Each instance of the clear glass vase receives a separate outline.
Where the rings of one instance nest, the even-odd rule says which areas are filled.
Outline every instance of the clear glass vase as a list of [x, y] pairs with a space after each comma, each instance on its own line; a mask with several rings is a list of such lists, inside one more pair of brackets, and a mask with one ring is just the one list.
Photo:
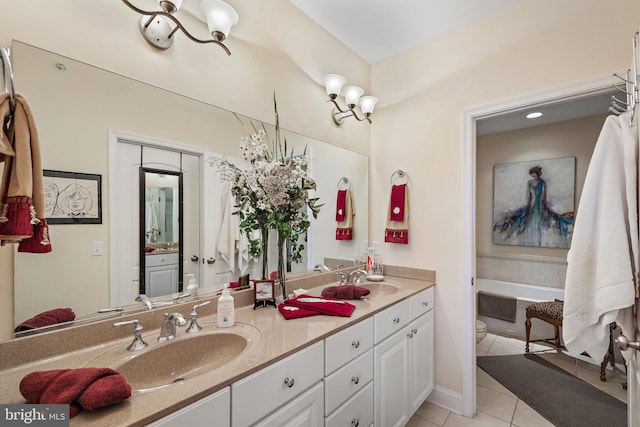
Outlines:
[[267, 274], [268, 276], [268, 257], [269, 249], [268, 251], [269, 235], [269, 228], [265, 226], [261, 226], [260, 229], [261, 233], [262, 267], [261, 275], [262, 280], [268, 279]]
[[286, 238], [280, 233], [278, 233], [278, 241], [277, 245], [278, 253], [278, 263], [277, 270], [278, 276], [277, 278], [281, 294], [283, 301], [287, 299], [286, 282], [286, 270], [285, 266], [286, 258], [285, 248]]

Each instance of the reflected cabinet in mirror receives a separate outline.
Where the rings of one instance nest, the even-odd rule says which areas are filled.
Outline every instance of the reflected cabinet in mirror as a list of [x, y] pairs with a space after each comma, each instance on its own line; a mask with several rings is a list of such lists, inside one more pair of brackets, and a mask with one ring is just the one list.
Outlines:
[[140, 227], [140, 266], [139, 293], [152, 297], [161, 296], [181, 292], [183, 287], [182, 250], [182, 190], [182, 172], [176, 172], [140, 167], [140, 216], [139, 223], [144, 225]]
[[[79, 319], [93, 319], [100, 309], [122, 307], [126, 310], [145, 308], [135, 297], [144, 292], [157, 300], [170, 300], [176, 297], [186, 276], [194, 278], [201, 293], [213, 292], [247, 272], [255, 279], [261, 277], [261, 262], [246, 256], [241, 235], [227, 232], [234, 210], [227, 180], [210, 159], [221, 156], [244, 168], [239, 141], [253, 132], [250, 125], [263, 126], [260, 122], [206, 103], [138, 81], [19, 42], [14, 41], [12, 51], [16, 89], [26, 97], [34, 112], [40, 136], [44, 169], [101, 175], [104, 181], [102, 224], [51, 224], [50, 229], [53, 251], [45, 255], [14, 253], [14, 318], [1, 320], [16, 325], [38, 313], [57, 307], [71, 307]], [[283, 130], [288, 146], [298, 152], [308, 151], [311, 159], [307, 172], [316, 182], [315, 196], [324, 204], [317, 219], [311, 221], [303, 264], [291, 264], [291, 274], [314, 274], [313, 266], [324, 263], [324, 258], [352, 259], [368, 233], [368, 157], [301, 134]], [[336, 194], [342, 177], [349, 178], [355, 213], [353, 220], [353, 240], [336, 240]], [[166, 285], [156, 289], [149, 270], [163, 251], [175, 269], [163, 273]], [[172, 185], [155, 184], [161, 174], [178, 180], [177, 195]], [[269, 271], [276, 270], [277, 256], [269, 258]], [[104, 248], [100, 255], [91, 250], [97, 245]], [[266, 124], [266, 131], [273, 134], [274, 126]], [[150, 203], [142, 203], [141, 193], [146, 201], [148, 189]], [[140, 175], [140, 169], [157, 169]]]

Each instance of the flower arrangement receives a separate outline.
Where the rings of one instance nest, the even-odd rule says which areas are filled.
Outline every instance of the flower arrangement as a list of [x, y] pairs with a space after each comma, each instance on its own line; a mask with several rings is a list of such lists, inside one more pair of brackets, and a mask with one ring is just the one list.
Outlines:
[[[322, 205], [317, 203], [319, 198], [309, 196], [309, 190], [316, 190], [316, 182], [305, 172], [310, 161], [306, 148], [301, 155], [294, 155], [294, 149], [288, 150], [286, 139], [282, 142], [276, 101], [274, 93], [275, 127], [275, 138], [271, 142], [264, 125], [258, 130], [251, 121], [252, 132], [240, 140], [240, 149], [243, 159], [249, 162], [250, 168], [243, 169], [224, 159], [218, 160], [219, 165], [231, 171], [229, 178], [232, 183], [232, 193], [235, 197], [238, 210], [234, 213], [240, 216], [240, 228], [247, 237], [250, 245], [250, 254], [255, 257], [263, 255], [263, 277], [266, 272], [266, 251], [269, 230], [274, 229], [278, 232], [279, 258], [283, 258], [282, 251], [285, 240], [289, 240], [291, 245], [291, 258], [293, 262], [301, 262], [306, 240], [306, 235], [310, 223], [307, 208], [316, 219]], [[284, 271], [280, 264], [284, 262], [280, 259], [278, 269], [279, 277], [282, 284]], [[236, 115], [237, 119], [246, 127], [240, 118]], [[260, 230], [260, 238], [255, 232]]]

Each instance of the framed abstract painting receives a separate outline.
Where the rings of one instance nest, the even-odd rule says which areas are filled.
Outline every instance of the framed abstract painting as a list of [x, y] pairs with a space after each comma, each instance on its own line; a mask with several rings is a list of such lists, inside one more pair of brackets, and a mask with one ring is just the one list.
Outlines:
[[493, 243], [497, 245], [508, 245], [555, 248], [569, 248], [573, 231], [575, 202], [575, 157], [565, 157], [561, 158], [498, 164], [494, 165], [493, 218]]

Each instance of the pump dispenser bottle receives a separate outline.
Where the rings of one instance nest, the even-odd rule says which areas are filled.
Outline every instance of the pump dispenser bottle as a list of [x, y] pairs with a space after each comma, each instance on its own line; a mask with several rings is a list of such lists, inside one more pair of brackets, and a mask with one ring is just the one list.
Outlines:
[[184, 274], [189, 277], [188, 284], [186, 288], [187, 293], [189, 293], [193, 296], [196, 297], [198, 292], [199, 287], [195, 279], [195, 275], [193, 274]]
[[234, 297], [230, 295], [228, 288], [228, 284], [225, 284], [222, 294], [218, 300], [217, 317], [217, 321], [218, 327], [229, 327], [233, 326], [235, 319]]

